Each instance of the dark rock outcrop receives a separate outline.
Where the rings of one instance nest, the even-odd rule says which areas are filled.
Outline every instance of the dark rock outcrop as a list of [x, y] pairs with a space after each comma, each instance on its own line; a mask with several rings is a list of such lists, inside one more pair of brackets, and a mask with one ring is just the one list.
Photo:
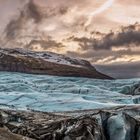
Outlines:
[[76, 59], [53, 53], [49, 52], [35, 52], [27, 51], [20, 49], [0, 49], [0, 71], [20, 72], [35, 74], [45, 74], [59, 76], [64, 76], [83, 77], [93, 78], [102, 79], [114, 79], [97, 71], [96, 70], [89, 62], [84, 60]]
[[[90, 110], [70, 112], [66, 112], [62, 113], [63, 112], [53, 114], [49, 113], [46, 113], [30, 111], [26, 112], [22, 111], [6, 110], [0, 110], [1, 116], [2, 119], [0, 121], [2, 125], [0, 131], [4, 128], [3, 127], [7, 128], [7, 133], [13, 133], [31, 138], [39, 140], [139, 140], [140, 138], [140, 106], [123, 106], [119, 107], [116, 107], [108, 109], [98, 110]], [[9, 140], [11, 139], [6, 139]]]

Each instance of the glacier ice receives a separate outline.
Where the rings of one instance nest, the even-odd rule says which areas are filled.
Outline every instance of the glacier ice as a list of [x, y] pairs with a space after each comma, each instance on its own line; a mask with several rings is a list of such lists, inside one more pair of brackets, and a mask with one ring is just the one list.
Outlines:
[[109, 107], [121, 105], [125, 105], [140, 104], [140, 82], [139, 84], [140, 79], [135, 79], [113, 80], [102, 80], [86, 78], [62, 77], [38, 75], [25, 74], [17, 73], [4, 72], [0, 72], [0, 103], [1, 107], [6, 106], [13, 107], [21, 109], [31, 109], [36, 110], [53, 112], [54, 111], [67, 111], [87, 109], [91, 109]]

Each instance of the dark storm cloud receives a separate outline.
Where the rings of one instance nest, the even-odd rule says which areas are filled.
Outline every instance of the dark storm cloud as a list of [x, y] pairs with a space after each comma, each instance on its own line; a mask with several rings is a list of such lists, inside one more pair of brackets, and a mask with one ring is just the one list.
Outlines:
[[[30, 21], [32, 22], [32, 27], [37, 25], [41, 25], [41, 24], [46, 21], [43, 20], [46, 20], [55, 16], [59, 15], [63, 15], [67, 13], [68, 9], [67, 7], [61, 7], [57, 8], [49, 7], [46, 6], [45, 8], [38, 5], [32, 0], [30, 0], [26, 3], [21, 3], [23, 6], [19, 10], [20, 13], [11, 19], [7, 25], [4, 31], [5, 36], [9, 39], [13, 39], [19, 35], [22, 29], [23, 30], [25, 28], [26, 24]], [[28, 27], [29, 29], [30, 31], [30, 27]], [[34, 22], [31, 21], [33, 20]]]
[[21, 9], [19, 16], [16, 17], [11, 20], [10, 21], [7, 25], [4, 31], [5, 34], [8, 39], [14, 39], [22, 29], [28, 19], [33, 19], [35, 23], [37, 23], [41, 22], [42, 17], [39, 11], [37, 6], [34, 4], [33, 0], [30, 0], [24, 7], [22, 11]]
[[138, 46], [139, 48], [140, 42], [140, 24], [136, 23], [136, 24], [125, 27], [122, 27], [121, 31], [116, 33], [112, 32], [101, 37], [101, 39], [90, 38], [84, 37], [80, 38], [72, 36], [73, 37], [68, 38], [68, 40], [71, 40], [79, 43], [79, 44], [83, 50], [91, 49], [98, 50], [111, 50], [113, 46], [114, 47], [123, 47], [121, 46], [129, 47], [130, 44], [134, 44]]
[[[137, 56], [137, 60], [140, 53], [140, 24], [136, 23], [138, 24], [131, 25], [126, 27], [122, 27], [122, 28], [118, 33], [112, 32], [108, 34], [101, 34], [97, 32], [93, 33], [94, 37], [89, 38], [85, 37], [80, 38], [72, 36], [73, 37], [68, 38], [68, 41], [71, 40], [75, 42], [78, 42], [81, 48], [80, 47], [81, 52], [74, 52], [70, 51], [66, 53], [69, 54], [67, 55], [76, 57], [77, 56], [81, 58], [84, 58], [94, 63], [113, 63], [116, 61], [129, 61], [127, 62], [136, 61], [134, 60]], [[95, 37], [96, 35], [100, 35], [100, 39], [96, 39]]]
[[140, 62], [129, 62], [122, 64], [118, 64], [102, 65], [97, 65], [95, 66], [98, 71], [99, 69], [99, 71], [111, 76], [118, 79], [121, 79], [126, 78], [124, 79], [131, 78], [139, 78], [140, 76]]
[[49, 40], [31, 40], [30, 43], [23, 47], [27, 48], [31, 50], [35, 50], [35, 46], [39, 45], [41, 50], [46, 50], [50, 48], [52, 49], [53, 48], [60, 49], [58, 48], [67, 47], [63, 45], [63, 44], [51, 39], [47, 39]]
[[25, 13], [28, 18], [30, 18], [34, 19], [34, 21], [38, 23], [39, 22], [41, 21], [42, 17], [37, 5], [35, 4], [33, 0], [30, 0], [29, 3], [28, 2], [25, 6], [25, 9], [26, 13]]
[[132, 25], [127, 27], [123, 27], [121, 31], [122, 32], [120, 32], [116, 34], [112, 32], [113, 33], [108, 34], [104, 37], [103, 37], [101, 41], [97, 41], [97, 43], [95, 40], [94, 48], [95, 50], [102, 49], [110, 49], [115, 46], [117, 47], [118, 46], [129, 46], [129, 44], [136, 44], [136, 45], [140, 44], [140, 27], [139, 30], [136, 29], [138, 25], [139, 27], [140, 25], [134, 24], [136, 25]]

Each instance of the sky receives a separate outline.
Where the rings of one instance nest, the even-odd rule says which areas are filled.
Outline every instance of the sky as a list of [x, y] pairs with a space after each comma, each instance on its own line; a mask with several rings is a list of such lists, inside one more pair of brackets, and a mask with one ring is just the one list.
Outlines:
[[0, 0], [0, 32], [1, 36], [0, 41], [2, 46], [7, 47], [22, 47], [30, 49], [37, 51], [51, 51], [68, 55], [69, 56], [76, 57], [88, 60], [94, 64], [118, 64], [138, 62], [140, 61], [140, 10], [139, 6], [140, 4], [140, 0]]

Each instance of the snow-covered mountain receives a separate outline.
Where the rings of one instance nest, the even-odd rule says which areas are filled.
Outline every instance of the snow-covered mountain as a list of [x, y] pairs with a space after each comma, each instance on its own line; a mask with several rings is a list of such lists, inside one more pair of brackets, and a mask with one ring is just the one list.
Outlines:
[[112, 79], [112, 78], [101, 73], [97, 71], [96, 70], [89, 62], [84, 60], [78, 59], [73, 58], [58, 54], [50, 52], [38, 52], [30, 51], [23, 49], [15, 49], [5, 48], [1, 48], [0, 51], [0, 71], [5, 71], [20, 72], [38, 74], [44, 74], [60, 76], [65, 76], [84, 77], [94, 78], [105, 79]]

